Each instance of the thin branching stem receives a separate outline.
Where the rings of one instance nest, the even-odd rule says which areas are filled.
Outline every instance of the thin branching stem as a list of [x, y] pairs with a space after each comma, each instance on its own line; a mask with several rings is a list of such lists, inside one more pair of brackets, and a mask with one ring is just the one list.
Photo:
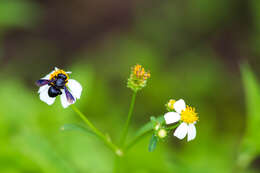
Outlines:
[[[137, 93], [137, 91], [134, 91], [132, 97], [130, 106], [128, 114], [126, 123], [124, 127], [122, 135], [120, 141], [120, 145], [123, 149], [124, 147], [125, 142], [128, 132], [130, 123], [132, 116], [134, 106]], [[116, 156], [115, 160], [114, 161], [114, 168], [113, 172], [116, 173], [118, 172], [119, 168], [120, 157]]]
[[135, 90], [133, 93], [131, 102], [128, 114], [126, 123], [124, 127], [123, 133], [120, 141], [120, 145], [123, 147], [125, 143], [126, 138], [128, 133], [130, 123], [132, 116], [134, 106], [137, 93]]
[[71, 107], [78, 116], [79, 114], [79, 116], [93, 132], [108, 146], [116, 155], [119, 153], [120, 153], [120, 151], [119, 147], [118, 147], [100, 131], [92, 124], [89, 120], [75, 105], [71, 105]]

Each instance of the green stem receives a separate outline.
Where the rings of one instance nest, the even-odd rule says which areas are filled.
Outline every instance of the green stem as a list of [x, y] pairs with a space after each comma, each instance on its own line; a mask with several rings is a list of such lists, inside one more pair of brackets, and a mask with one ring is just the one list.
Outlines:
[[117, 156], [120, 152], [121, 153], [120, 149], [114, 144], [101, 132], [91, 123], [88, 119], [75, 105], [71, 105], [71, 107], [80, 117], [88, 126], [102, 141], [103, 139], [103, 141]]
[[149, 130], [151, 131], [147, 131], [140, 135], [135, 137], [126, 147], [125, 152], [127, 152], [129, 150], [137, 143], [146, 136], [148, 136], [150, 134], [152, 134], [150, 133], [154, 130]]
[[114, 165], [113, 173], [115, 173], [119, 172], [119, 164], [120, 158], [117, 156], [115, 156]]
[[127, 118], [126, 124], [125, 124], [121, 140], [120, 141], [120, 145], [123, 146], [124, 146], [124, 145], [127, 135], [129, 129], [129, 125], [131, 120], [134, 106], [137, 93], [135, 90], [133, 93], [131, 102]]
[[[150, 130], [145, 132], [135, 137], [127, 146], [125, 150], [126, 153], [128, 150], [129, 150], [138, 142], [143, 138], [148, 135], [154, 130], [152, 129]], [[170, 130], [174, 129], [181, 124], [180, 123], [180, 122], [170, 127], [166, 128], [166, 130]]]

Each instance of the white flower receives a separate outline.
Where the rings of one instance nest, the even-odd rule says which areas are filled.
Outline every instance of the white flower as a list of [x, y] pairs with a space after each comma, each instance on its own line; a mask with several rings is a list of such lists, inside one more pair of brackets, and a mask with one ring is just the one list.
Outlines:
[[175, 131], [173, 135], [180, 139], [181, 139], [185, 138], [186, 134], [188, 136], [187, 139], [188, 141], [193, 140], [196, 136], [196, 130], [195, 126], [196, 122], [198, 119], [197, 113], [195, 112], [195, 108], [189, 107], [191, 106], [186, 106], [186, 105], [183, 99], [179, 99], [181, 100], [176, 101], [173, 106], [176, 112], [169, 112], [164, 115], [164, 118], [166, 122], [166, 124], [171, 124], [179, 121], [181, 122], [180, 124]]
[[61, 102], [63, 107], [66, 108], [71, 104], [74, 104], [76, 100], [80, 98], [82, 90], [82, 85], [81, 87], [80, 83], [73, 79], [69, 79], [69, 75], [67, 75], [72, 73], [70, 72], [66, 72], [62, 70], [55, 67], [55, 70], [54, 70], [50, 73], [36, 82], [36, 84], [40, 87], [38, 91], [41, 100], [49, 105], [52, 105], [58, 95], [61, 95]]

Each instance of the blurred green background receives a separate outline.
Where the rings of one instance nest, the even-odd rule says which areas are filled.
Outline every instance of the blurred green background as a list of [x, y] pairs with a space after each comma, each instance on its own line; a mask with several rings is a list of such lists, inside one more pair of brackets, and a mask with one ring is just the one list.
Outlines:
[[122, 161], [121, 172], [129, 173], [199, 173], [260, 172], [260, 89], [258, 80], [260, 72], [260, 0], [188, 0], [184, 1], [172, 0], [159, 1], [155, 0], [122, 0], [0, 0], [0, 139], [0, 173], [112, 173], [114, 156], [103, 144], [93, 136], [74, 131], [68, 132], [59, 131], [61, 126], [68, 123], [83, 124], [70, 108], [63, 109], [58, 101], [51, 107], [39, 100], [37, 92], [38, 88], [34, 82], [48, 73], [56, 66], [73, 72], [71, 77], [79, 81], [84, 87], [81, 99], [75, 103], [99, 129], [110, 134], [117, 143], [125, 122], [132, 92], [126, 86], [131, 66], [139, 63], [151, 71], [151, 77], [146, 88], [138, 94], [129, 136], [130, 138], [144, 123], [148, 122], [150, 116], [158, 116], [166, 113], [165, 104], [171, 98], [177, 99], [182, 98], [190, 105], [195, 106], [201, 119], [197, 124], [197, 136], [195, 140], [187, 143], [186, 139], [181, 141], [171, 136], [164, 143], [160, 142], [154, 153], [148, 153], [149, 137], [137, 144]]

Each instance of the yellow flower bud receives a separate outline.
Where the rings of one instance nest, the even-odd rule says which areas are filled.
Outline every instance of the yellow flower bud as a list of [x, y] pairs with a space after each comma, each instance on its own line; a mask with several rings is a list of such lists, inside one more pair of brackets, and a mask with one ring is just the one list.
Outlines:
[[170, 99], [168, 103], [166, 105], [167, 110], [169, 111], [173, 111], [174, 109], [174, 103], [177, 101], [173, 99]]
[[147, 80], [151, 77], [150, 72], [145, 71], [145, 69], [140, 65], [138, 64], [132, 68], [130, 76], [128, 80], [128, 82], [127, 87], [132, 89], [133, 91], [137, 91], [141, 89], [146, 86]]

